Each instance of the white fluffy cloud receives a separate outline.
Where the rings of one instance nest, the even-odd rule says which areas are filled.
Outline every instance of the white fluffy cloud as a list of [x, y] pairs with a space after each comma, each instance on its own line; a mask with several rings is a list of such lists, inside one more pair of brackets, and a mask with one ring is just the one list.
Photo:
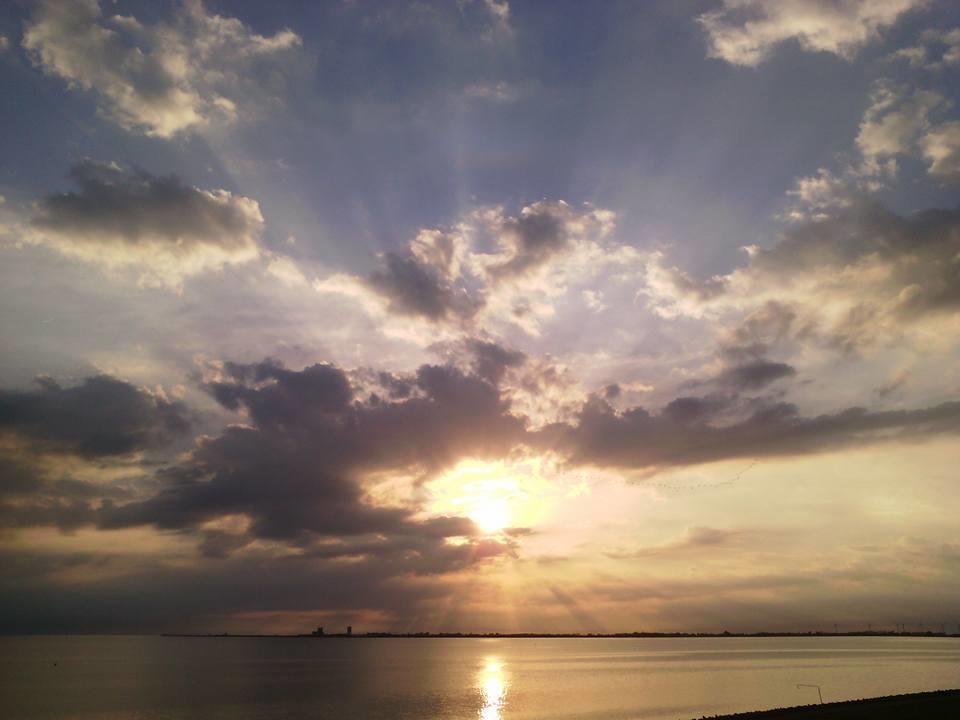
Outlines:
[[78, 191], [51, 195], [37, 201], [26, 236], [28, 242], [48, 246], [65, 255], [112, 270], [134, 270], [142, 285], [179, 289], [185, 277], [254, 259], [260, 254], [259, 242], [263, 221], [258, 202], [223, 190], [204, 190], [186, 185], [175, 177], [156, 177], [144, 171], [128, 171], [114, 164], [88, 162], [73, 167], [70, 176], [78, 186]]
[[960, 181], [960, 122], [954, 121], [933, 128], [921, 141], [923, 155], [930, 162], [929, 173], [941, 179], [953, 182]]
[[875, 85], [871, 103], [862, 120], [856, 142], [864, 161], [858, 174], [865, 176], [895, 175], [897, 155], [921, 155], [928, 163], [928, 173], [941, 181], [955, 182], [960, 178], [960, 122], [952, 121], [936, 124], [931, 116], [940, 115], [949, 107], [948, 101], [939, 93], [931, 90], [909, 89], [885, 80]]
[[793, 189], [786, 193], [792, 200], [792, 205], [786, 215], [786, 219], [796, 221], [825, 219], [830, 211], [837, 208], [846, 207], [852, 202], [851, 192], [845, 179], [836, 175], [826, 168], [820, 168], [816, 175], [798, 178]]
[[37, 64], [49, 73], [66, 79], [72, 86], [95, 92], [102, 112], [127, 129], [141, 131], [149, 135], [167, 138], [181, 132], [235, 119], [241, 112], [247, 114], [273, 99], [277, 74], [273, 73], [268, 87], [266, 71], [274, 69], [293, 50], [301, 45], [300, 37], [287, 29], [269, 37], [256, 34], [236, 19], [207, 14], [199, 0], [191, 0], [178, 10], [174, 22], [145, 25], [132, 16], [105, 15], [97, 0], [74, 0], [70, 2], [45, 1], [39, 5], [25, 31], [22, 43]]
[[542, 322], [553, 316], [558, 296], [576, 297], [584, 309], [598, 310], [597, 288], [593, 284], [599, 274], [610, 273], [640, 275], [646, 256], [630, 247], [610, 241], [615, 222], [614, 212], [586, 205], [578, 209], [562, 201], [539, 201], [521, 209], [517, 215], [508, 215], [501, 206], [477, 209], [451, 228], [421, 230], [402, 252], [384, 254], [380, 267], [366, 277], [338, 274], [314, 282], [315, 289], [349, 296], [361, 302], [368, 312], [384, 317], [400, 316], [408, 328], [410, 318], [452, 327], [501, 325], [519, 328], [531, 335], [538, 335]]
[[871, 104], [865, 113], [856, 141], [858, 147], [867, 162], [909, 152], [914, 148], [919, 137], [929, 126], [929, 114], [944, 103], [944, 97], [936, 92], [924, 90], [908, 90], [885, 81], [876, 86], [871, 97]]
[[[900, 217], [875, 202], [851, 196], [849, 204], [834, 209], [825, 217], [791, 226], [771, 248], [748, 247], [749, 263], [744, 267], [702, 283], [714, 292], [697, 292], [692, 280], [673, 269], [661, 269], [648, 284], [651, 304], [663, 315], [701, 317], [743, 317], [776, 303], [778, 317], [790, 317], [797, 338], [848, 352], [883, 345], [903, 344], [906, 333], [927, 334], [926, 348], [935, 346], [937, 333], [947, 338], [960, 314], [960, 245], [960, 215], [954, 210], [934, 210]], [[739, 339], [736, 344], [745, 348], [762, 341]]]
[[926, 0], [779, 0], [772, 2], [765, 0], [723, 0], [721, 9], [700, 15], [699, 20], [708, 35], [709, 55], [737, 65], [755, 66], [764, 61], [776, 46], [788, 40], [796, 40], [805, 50], [833, 53], [846, 58], [877, 37], [883, 29], [893, 24], [903, 13], [926, 4]]
[[793, 189], [787, 193], [791, 200], [791, 206], [784, 217], [793, 220], [825, 219], [832, 210], [849, 206], [855, 196], [870, 193], [887, 186], [898, 174], [899, 158], [924, 156], [929, 163], [928, 172], [942, 180], [953, 180], [958, 176], [960, 139], [955, 123], [937, 124], [952, 105], [940, 92], [897, 83], [889, 79], [881, 79], [874, 84], [870, 96], [870, 102], [861, 120], [855, 142], [859, 160], [842, 164], [838, 173], [822, 167], [817, 175], [798, 179]]
[[924, 69], [930, 71], [941, 71], [960, 64], [960, 28], [947, 31], [929, 30], [921, 34], [920, 44], [900, 49], [893, 53], [891, 58], [906, 61], [911, 67]]

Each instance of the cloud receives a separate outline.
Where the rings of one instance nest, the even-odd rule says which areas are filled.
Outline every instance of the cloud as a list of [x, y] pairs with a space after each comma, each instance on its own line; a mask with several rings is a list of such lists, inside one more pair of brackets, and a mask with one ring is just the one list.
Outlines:
[[[183, 404], [109, 376], [94, 376], [74, 386], [63, 387], [48, 377], [39, 379], [35, 390], [0, 390], [0, 528], [54, 526], [65, 532], [94, 524], [97, 519], [95, 500], [127, 500], [133, 493], [124, 485], [109, 481], [111, 467], [132, 467], [135, 474], [145, 455], [157, 455], [188, 435], [192, 425], [192, 415]], [[70, 471], [94, 468], [97, 482], [71, 477]]]
[[771, 348], [789, 336], [796, 324], [797, 314], [790, 306], [774, 300], [769, 300], [747, 314], [740, 323], [724, 331], [721, 335], [719, 353], [725, 363], [740, 364], [748, 364], [762, 360]]
[[268, 37], [257, 34], [236, 19], [207, 14], [199, 0], [188, 0], [176, 13], [173, 22], [145, 25], [132, 16], [104, 16], [98, 0], [78, 0], [66, 3], [49, 0], [39, 3], [23, 34], [23, 46], [42, 69], [68, 81], [72, 86], [96, 93], [102, 112], [124, 128], [162, 138], [247, 116], [273, 101], [276, 84], [281, 81], [285, 65], [302, 42], [299, 36], [287, 29]]
[[782, 402], [742, 403], [737, 398], [707, 397], [678, 397], [653, 414], [639, 406], [620, 412], [596, 397], [583, 406], [575, 423], [553, 425], [542, 430], [540, 439], [549, 447], [566, 454], [571, 463], [649, 471], [745, 457], [785, 457], [832, 451], [867, 444], [899, 440], [914, 441], [960, 431], [960, 402], [946, 402], [936, 406], [911, 410], [875, 411], [854, 407], [813, 417], [803, 417], [796, 406]]
[[655, 251], [650, 257], [645, 269], [645, 286], [640, 290], [650, 298], [650, 303], [656, 313], [666, 318], [674, 317], [679, 314], [695, 315], [708, 302], [722, 295], [726, 289], [726, 279], [720, 275], [704, 279], [697, 279], [675, 266], [667, 266], [663, 252]]
[[[717, 279], [722, 292], [700, 296], [681, 293], [667, 283], [649, 284], [650, 304], [661, 313], [695, 317], [744, 316], [774, 307], [790, 316], [792, 338], [819, 342], [850, 353], [872, 345], [902, 341], [904, 331], [949, 318], [960, 309], [960, 267], [957, 262], [960, 212], [936, 208], [902, 217], [870, 199], [859, 197], [825, 217], [790, 225], [770, 248], [749, 247], [749, 264]], [[744, 337], [728, 340], [731, 352], [757, 360], [774, 339]], [[780, 340], [788, 331], [780, 329]]]
[[871, 96], [871, 104], [865, 113], [856, 141], [858, 147], [865, 159], [869, 162], [910, 152], [915, 148], [917, 141], [929, 126], [929, 113], [945, 103], [943, 96], [936, 92], [896, 86], [888, 81], [880, 81], [875, 87]]
[[[173, 532], [166, 536], [194, 539], [201, 557], [176, 569], [159, 567], [156, 572], [177, 587], [193, 587], [192, 598], [213, 579], [236, 588], [252, 580], [275, 583], [266, 596], [253, 593], [260, 609], [287, 608], [286, 595], [335, 584], [344, 594], [325, 589], [310, 595], [310, 608], [363, 607], [383, 607], [375, 594], [394, 583], [422, 577], [425, 583], [387, 604], [394, 611], [423, 602], [432, 593], [447, 597], [452, 587], [432, 584], [514, 551], [517, 539], [481, 537], [471, 521], [462, 517], [429, 517], [416, 499], [387, 501], [376, 490], [380, 477], [430, 477], [467, 457], [500, 459], [523, 447], [554, 452], [569, 463], [652, 472], [733, 458], [802, 455], [879, 442], [916, 441], [960, 431], [960, 402], [913, 410], [879, 411], [851, 408], [808, 418], [787, 403], [732, 394], [674, 398], [653, 414], [637, 406], [621, 412], [596, 397], [585, 402], [571, 420], [534, 431], [512, 411], [500, 381], [525, 369], [531, 360], [488, 339], [472, 338], [453, 350], [464, 353], [455, 364], [423, 365], [410, 374], [363, 371], [348, 372], [327, 363], [293, 371], [271, 360], [247, 364], [225, 362], [208, 366], [204, 389], [238, 421], [214, 436], [201, 436], [193, 450], [127, 484], [75, 481], [30, 464], [22, 442], [45, 452], [77, 453], [94, 459], [162, 446], [172, 435], [183, 435], [186, 410], [120, 381], [94, 378], [67, 390], [46, 380], [36, 391], [0, 394], [1, 431], [21, 439], [20, 450], [0, 456], [0, 527], [15, 528], [50, 526], [68, 532], [93, 527], [114, 532], [147, 526]], [[125, 598], [143, 577], [140, 571], [101, 555], [75, 559], [81, 579], [72, 586], [81, 593], [85, 572], [96, 578], [95, 563], [110, 565], [110, 578], [83, 592]], [[739, 531], [694, 526], [683, 538], [639, 554], [732, 544]], [[773, 306], [746, 325], [760, 330], [738, 334], [737, 339], [765, 337], [791, 325], [788, 310]], [[749, 366], [739, 386], [749, 391], [790, 372], [780, 363]], [[226, 614], [248, 609], [246, 596], [218, 608]], [[188, 610], [201, 625], [208, 605], [201, 597]], [[43, 579], [27, 580], [18, 597], [30, 587], [45, 587]], [[31, 572], [43, 573], [41, 560]]]
[[782, 0], [775, 2], [760, 0], [723, 0], [720, 9], [701, 15], [698, 19], [708, 36], [708, 55], [736, 65], [755, 66], [767, 59], [776, 46], [793, 39], [806, 51], [832, 53], [848, 59], [868, 43], [878, 38], [883, 30], [895, 23], [905, 12], [925, 6], [927, 0], [844, 0], [825, 2], [818, 0]]
[[[960, 228], [960, 213], [953, 210], [930, 210], [907, 216], [899, 216], [876, 203], [865, 201], [825, 221], [806, 224], [788, 231], [776, 245], [767, 250], [758, 249], [752, 254], [749, 272], [762, 281], [767, 276], [793, 281], [805, 278], [816, 280], [818, 274], [832, 294], [843, 296], [859, 294], [862, 300], [899, 317], [910, 317], [943, 311], [953, 312], [960, 307], [960, 274], [956, 261]], [[840, 272], [846, 274], [847, 288], [836, 281]], [[823, 275], [829, 270], [833, 276]]]
[[880, 79], [873, 84], [870, 94], [870, 102], [860, 122], [855, 142], [860, 160], [844, 163], [840, 171], [836, 173], [821, 167], [816, 175], [799, 178], [787, 195], [792, 200], [783, 218], [798, 222], [829, 219], [832, 215], [868, 198], [877, 191], [885, 188], [897, 175], [899, 157], [926, 155], [931, 164], [930, 173], [948, 176], [942, 166], [949, 165], [952, 151], [949, 127], [942, 124], [943, 131], [931, 130], [937, 117], [951, 105], [941, 93], [895, 82], [889, 79]]
[[[163, 528], [197, 529], [215, 520], [237, 515], [249, 518], [248, 537], [308, 544], [319, 537], [377, 534], [430, 537], [437, 543], [449, 535], [476, 534], [471, 522], [461, 520], [414, 520], [418, 508], [382, 505], [371, 501], [364, 479], [372, 473], [434, 473], [464, 457], [501, 456], [523, 438], [523, 420], [512, 416], [496, 388], [485, 379], [448, 366], [423, 365], [407, 380], [381, 372], [374, 380], [382, 389], [361, 398], [345, 371], [324, 363], [293, 372], [269, 360], [251, 365], [223, 364], [218, 378], [206, 384], [210, 393], [224, 408], [244, 413], [248, 423], [227, 427], [219, 436], [203, 438], [186, 460], [159, 473], [163, 489], [147, 499], [103, 508], [100, 520], [102, 527], [116, 528], [150, 524]], [[204, 541], [220, 549], [225, 548], [222, 535]], [[405, 393], [392, 392], [398, 382], [410, 383]]]
[[854, 196], [849, 187], [847, 179], [836, 175], [826, 168], [820, 168], [816, 175], [798, 178], [793, 189], [787, 192], [787, 196], [795, 199], [785, 219], [797, 221], [826, 219], [833, 210], [848, 206], [854, 201]]
[[943, 124], [934, 128], [924, 136], [921, 142], [923, 156], [929, 161], [929, 173], [938, 179], [952, 183], [960, 182], [960, 122], [955, 121]]
[[454, 225], [443, 229], [421, 229], [403, 251], [384, 253], [379, 259], [379, 267], [365, 277], [339, 273], [313, 283], [316, 290], [348, 295], [361, 301], [367, 308], [392, 316], [422, 319], [434, 325], [445, 323], [463, 329], [495, 321], [515, 324], [535, 334], [537, 314], [550, 314], [550, 297], [564, 291], [569, 280], [588, 278], [605, 267], [623, 267], [624, 260], [635, 262], [639, 253], [626, 246], [607, 246], [606, 241], [614, 226], [614, 213], [587, 205], [577, 210], [563, 201], [540, 201], [522, 208], [516, 216], [507, 215], [500, 206], [476, 209]]
[[289, 256], [277, 255], [270, 255], [270, 260], [266, 268], [267, 273], [288, 287], [308, 287], [309, 283], [306, 277], [295, 262]]
[[585, 229], [582, 225], [583, 219], [575, 219], [572, 209], [565, 202], [551, 203], [541, 201], [523, 208], [519, 216], [498, 219], [498, 238], [501, 248], [501, 256], [490, 261], [485, 270], [495, 280], [507, 279], [528, 273], [549, 261], [551, 257], [569, 248], [573, 238], [573, 231], [578, 231], [582, 234]]
[[71, 168], [69, 176], [78, 187], [78, 191], [52, 194], [36, 202], [27, 241], [48, 246], [66, 255], [110, 269], [132, 269], [139, 272], [140, 284], [178, 289], [187, 276], [250, 261], [259, 255], [259, 239], [264, 225], [258, 202], [223, 190], [203, 190], [185, 184], [175, 176], [159, 177], [142, 170], [126, 170], [116, 165], [84, 161]]
[[701, 526], [693, 526], [688, 528], [683, 536], [674, 540], [658, 545], [641, 548], [633, 551], [613, 551], [605, 553], [608, 558], [619, 560], [629, 560], [654, 556], [681, 551], [692, 550], [701, 550], [705, 548], [730, 544], [733, 541], [743, 537], [745, 533], [741, 530], [717, 528]]
[[477, 311], [477, 302], [469, 297], [466, 292], [456, 289], [430, 264], [425, 263], [415, 256], [387, 253], [384, 257], [383, 267], [371, 273], [367, 280], [368, 287], [387, 302], [387, 311], [402, 315], [418, 316], [431, 321], [437, 321], [453, 318], [468, 318]]
[[130, 498], [130, 493], [126, 488], [112, 483], [92, 482], [60, 476], [42, 458], [26, 453], [20, 458], [10, 447], [5, 447], [0, 453], [0, 529], [46, 526], [56, 527], [63, 532], [69, 532], [96, 522], [96, 511], [91, 501], [102, 498], [125, 499]]
[[486, 82], [470, 83], [463, 88], [461, 95], [465, 100], [498, 104], [506, 104], [514, 102], [521, 97], [521, 89], [515, 85], [504, 81]]
[[921, 44], [900, 49], [891, 54], [890, 58], [896, 60], [904, 60], [912, 67], [937, 72], [947, 70], [952, 66], [960, 64], [960, 29], [944, 30], [946, 31], [931, 29], [923, 32], [920, 38]]
[[476, 339], [470, 339], [467, 344], [470, 351], [474, 358], [473, 365], [474, 372], [480, 377], [496, 385], [500, 382], [508, 370], [523, 365], [526, 361], [526, 355], [520, 351], [509, 350], [494, 342]]
[[507, 0], [483, 0], [484, 4], [495, 21], [496, 28], [501, 32], [505, 32], [509, 33], [511, 29], [509, 24], [510, 18], [510, 7]]
[[[472, 581], [429, 572], [415, 573], [418, 566], [429, 570], [430, 556], [414, 543], [408, 550], [376, 556], [327, 559], [307, 553], [280, 558], [237, 554], [224, 558], [207, 558], [203, 563], [168, 563], [154, 558], [111, 551], [50, 553], [36, 550], [0, 550], [0, 560], [6, 570], [0, 580], [0, 627], [5, 632], [54, 632], [75, 631], [104, 632], [208, 632], [213, 628], [225, 628], [233, 632], [305, 632], [319, 625], [344, 627], [349, 624], [366, 629], [388, 626], [402, 631], [415, 622], [418, 629], [444, 620], [435, 614], [436, 603], [455, 595]], [[471, 552], [481, 557], [497, 543], [485, 542], [475, 546], [447, 546], [439, 553], [452, 574], [469, 566]], [[68, 584], [61, 581], [67, 573], [72, 579]]]
[[90, 524], [95, 521], [96, 511], [90, 503], [83, 500], [66, 500], [56, 496], [42, 496], [33, 502], [23, 503], [0, 503], [0, 528], [9, 529], [40, 527], [55, 527], [62, 532], [70, 533]]
[[[516, 539], [481, 536], [473, 522], [465, 517], [430, 516], [416, 499], [392, 503], [376, 495], [376, 477], [433, 474], [465, 457], [503, 457], [523, 437], [524, 421], [511, 415], [495, 386], [481, 376], [449, 366], [423, 365], [410, 376], [362, 373], [352, 376], [332, 365], [320, 364], [294, 371], [269, 360], [250, 364], [224, 363], [212, 366], [205, 387], [224, 409], [240, 414], [245, 422], [229, 426], [215, 436], [201, 436], [192, 451], [157, 466], [131, 466], [136, 474], [129, 483], [89, 482], [56, 476], [40, 453], [73, 453], [96, 460], [156, 447], [186, 430], [185, 409], [110, 378], [91, 378], [75, 388], [63, 389], [48, 380], [32, 393], [4, 392], [0, 397], [0, 436], [7, 451], [0, 455], [0, 528], [55, 527], [66, 533], [88, 528], [114, 532], [150, 526], [195, 539], [202, 562], [230, 563], [234, 555], [256, 562], [265, 558], [288, 580], [315, 573], [332, 579], [346, 566], [353, 569], [340, 579], [356, 589], [387, 583], [396, 578], [452, 575], [514, 550]], [[474, 348], [484, 368], [517, 362], [511, 353], [488, 344]], [[369, 392], [371, 379], [381, 392]]]
[[885, 399], [896, 393], [904, 387], [911, 380], [911, 375], [909, 371], [903, 368], [899, 368], [888, 380], [878, 387], [874, 388], [874, 393], [880, 398]]
[[340, 273], [315, 281], [314, 288], [319, 291], [347, 295], [360, 300], [369, 312], [411, 318], [419, 318], [433, 324], [445, 322], [461, 324], [469, 321], [482, 306], [484, 300], [475, 288], [466, 284], [463, 275], [469, 255], [469, 241], [461, 227], [446, 229], [421, 229], [403, 252], [385, 252], [379, 259], [379, 267], [365, 277]]
[[960, 175], [960, 123], [954, 121], [938, 122], [951, 104], [941, 93], [901, 84], [882, 78], [873, 84], [869, 104], [860, 124], [855, 143], [863, 161], [856, 165], [849, 165], [838, 176], [821, 167], [816, 176], [801, 178], [787, 196], [797, 198], [785, 217], [797, 221], [826, 219], [837, 210], [849, 207], [871, 193], [882, 188], [897, 175], [899, 156], [921, 157], [928, 162], [928, 174], [941, 181], [953, 184]]
[[796, 375], [796, 369], [786, 363], [758, 360], [748, 364], [734, 367], [724, 371], [718, 379], [721, 384], [728, 385], [737, 390], [753, 390], [760, 389], [778, 380]]
[[50, 378], [39, 379], [37, 389], [25, 391], [0, 390], [0, 434], [15, 437], [34, 445], [45, 452], [68, 453], [90, 458], [124, 455], [157, 447], [186, 432], [190, 426], [189, 414], [182, 404], [108, 376], [96, 376], [84, 380], [81, 384], [64, 388]]

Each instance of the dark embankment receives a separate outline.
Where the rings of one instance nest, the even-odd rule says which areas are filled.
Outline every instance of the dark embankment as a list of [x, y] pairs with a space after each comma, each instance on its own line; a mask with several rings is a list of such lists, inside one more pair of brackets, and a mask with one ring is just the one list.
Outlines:
[[960, 689], [891, 696], [875, 698], [745, 713], [723, 716], [716, 716], [717, 720], [735, 719], [740, 720], [887, 720], [953, 720], [960, 717]]

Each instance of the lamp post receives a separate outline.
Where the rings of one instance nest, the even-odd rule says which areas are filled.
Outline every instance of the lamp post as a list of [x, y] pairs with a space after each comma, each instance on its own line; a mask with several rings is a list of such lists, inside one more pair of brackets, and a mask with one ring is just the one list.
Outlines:
[[820, 704], [823, 704], [822, 694], [821, 689], [819, 685], [809, 684], [797, 684], [796, 688], [816, 688], [818, 691], [818, 693]]

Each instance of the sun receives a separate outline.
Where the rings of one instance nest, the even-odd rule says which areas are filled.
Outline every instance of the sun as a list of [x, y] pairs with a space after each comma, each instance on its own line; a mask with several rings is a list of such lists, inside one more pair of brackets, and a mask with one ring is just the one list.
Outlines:
[[490, 536], [501, 535], [510, 528], [530, 525], [538, 519], [541, 502], [535, 479], [530, 474], [530, 469], [516, 466], [508, 466], [503, 463], [464, 461], [440, 477], [431, 482], [428, 489], [430, 494], [429, 512], [433, 514], [452, 515], [470, 518], [482, 534]]
[[471, 477], [472, 473], [467, 472], [455, 495], [450, 498], [451, 510], [472, 520], [482, 532], [488, 535], [498, 534], [514, 524], [515, 511], [523, 504], [524, 497], [515, 479], [508, 476]]
[[502, 498], [480, 498], [474, 500], [473, 507], [466, 510], [466, 514], [485, 534], [497, 534], [510, 526], [510, 514], [508, 505], [506, 500]]

